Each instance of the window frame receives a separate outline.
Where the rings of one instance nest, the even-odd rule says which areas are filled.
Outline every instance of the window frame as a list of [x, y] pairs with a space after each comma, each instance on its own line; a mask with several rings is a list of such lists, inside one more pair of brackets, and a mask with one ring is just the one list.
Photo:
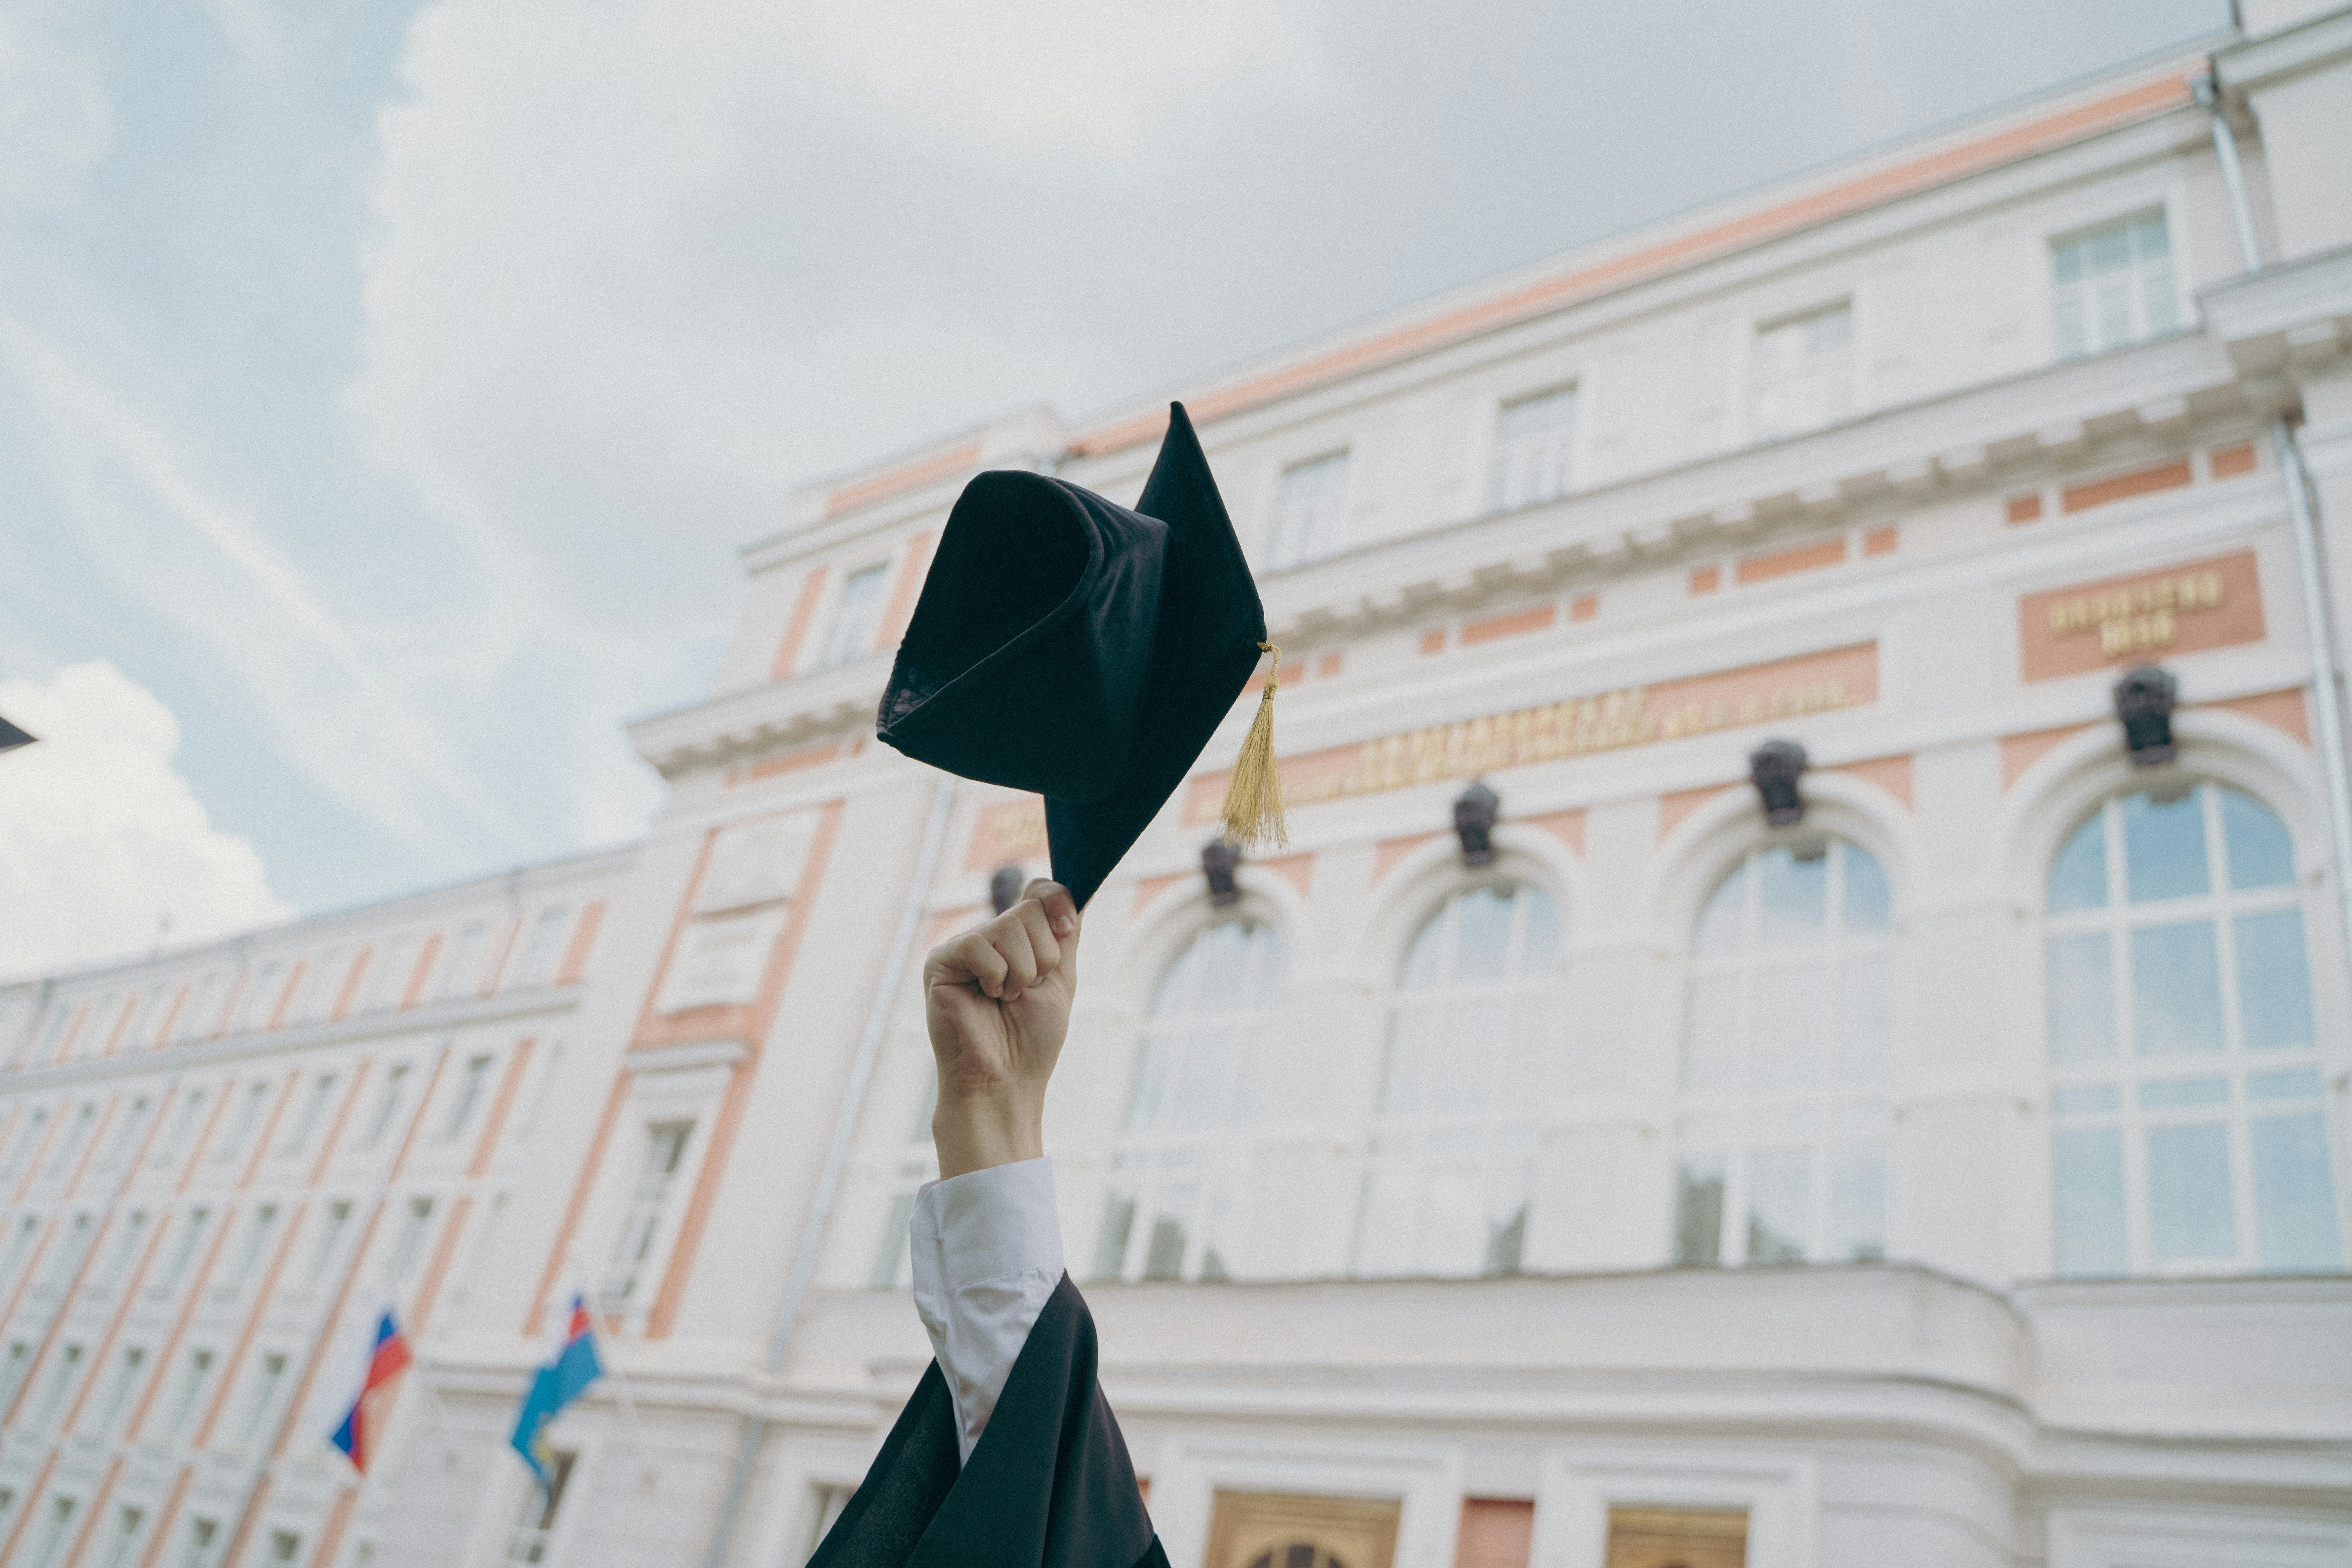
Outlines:
[[[1446, 950], [1447, 977], [1427, 987], [1404, 984], [1404, 973], [1419, 943], [1438, 921], [1450, 918], [1463, 900], [1480, 891], [1509, 890], [1512, 905], [1506, 952], [1523, 963], [1532, 905], [1521, 905], [1520, 890], [1533, 891], [1549, 903], [1553, 930], [1549, 967], [1543, 971], [1512, 970], [1508, 955], [1499, 993], [1506, 1006], [1534, 1006], [1541, 1036], [1522, 1047], [1539, 1064], [1560, 1048], [1561, 1002], [1567, 994], [1571, 905], [1564, 889], [1535, 865], [1508, 855], [1478, 872], [1453, 876], [1415, 903], [1416, 916], [1402, 925], [1403, 940], [1389, 956], [1388, 984], [1381, 1005], [1381, 1049], [1378, 1085], [1368, 1128], [1355, 1235], [1350, 1238], [1347, 1272], [1355, 1279], [1482, 1278], [1519, 1273], [1528, 1268], [1528, 1237], [1535, 1214], [1541, 1135], [1549, 1109], [1546, 1092], [1537, 1089], [1516, 1107], [1504, 1102], [1470, 1113], [1447, 1113], [1418, 1106], [1402, 1115], [1389, 1107], [1398, 1060], [1399, 1021], [1409, 996], [1423, 991], [1441, 999], [1418, 1005], [1440, 1008], [1471, 984], [1451, 972], [1459, 945]], [[1432, 1217], [1423, 1202], [1412, 1206], [1415, 1238], [1397, 1245], [1396, 1260], [1382, 1261], [1373, 1252], [1384, 1165], [1408, 1170], [1411, 1185], [1424, 1189], [1433, 1162], [1449, 1157], [1439, 1140], [1475, 1139], [1456, 1148], [1475, 1150], [1479, 1198], [1489, 1232], [1481, 1266], [1466, 1270], [1431, 1265], [1420, 1232]], [[1507, 1259], [1497, 1263], [1498, 1237], [1494, 1233], [1498, 1186], [1514, 1165], [1525, 1167], [1513, 1183], [1521, 1191], [1517, 1214], [1501, 1228], [1518, 1231]], [[1384, 1139], [1406, 1144], [1407, 1153], [1383, 1156]]]
[[[2196, 330], [2200, 319], [2184, 271], [2183, 206], [2178, 191], [2168, 190], [2152, 199], [2130, 204], [2094, 220], [2045, 230], [2040, 233], [2037, 255], [2043, 303], [2042, 321], [2049, 363], [2072, 363]], [[2132, 302], [2137, 329], [2126, 338], [2093, 346], [2090, 340], [2088, 298], [2085, 294], [2085, 346], [2071, 353], [2061, 346], [2058, 314], [2065, 292], [2088, 283], [2089, 274], [2077, 283], [2061, 283], [2056, 276], [2060, 247], [2084, 242], [2110, 229], [2128, 227], [2153, 215], [2164, 218], [2175, 321], [2171, 328], [2157, 331], [2147, 326], [2145, 293], [2137, 279], [2138, 262], [2128, 268], [2136, 277]]]
[[[2322, 964], [2313, 963], [2315, 934], [2326, 929], [2305, 874], [2305, 856], [2294, 824], [2258, 784], [2200, 768], [2168, 779], [2116, 776], [2066, 814], [2039, 863], [2032, 963], [2038, 963], [2041, 1092], [2048, 1126], [2041, 1150], [2048, 1175], [2048, 1203], [2042, 1211], [2051, 1278], [2068, 1280], [2313, 1277], [2311, 1268], [2266, 1268], [2261, 1256], [2262, 1214], [2252, 1142], [2254, 1121], [2305, 1111], [2320, 1117], [2336, 1228], [2336, 1273], [2352, 1258], [2352, 1233], [2341, 1176], [2344, 1128], [2325, 1085], [2330, 1070], [2340, 1070], [2340, 1050], [2331, 1052]], [[2175, 929], [2192, 923], [2210, 927], [2214, 949], [2221, 1049], [2142, 1054], [2137, 1046], [2131, 937], [2137, 931]], [[2147, 1133], [2217, 1125], [2225, 1128], [2233, 1256], [2156, 1260]], [[2237, 921], [2287, 910], [2298, 913], [2312, 1038], [2305, 1046], [2258, 1047], [2246, 1044]], [[2061, 1210], [2066, 1200], [2058, 1144], [2065, 1134], [2116, 1132], [2125, 1238], [2122, 1271], [2068, 1271], [2062, 1259]], [[2206, 886], [2202, 892], [2133, 900], [2125, 805], [2158, 789], [2199, 795]], [[2094, 933], [2106, 936], [2112, 1054], [2061, 1062], [2053, 1014], [2053, 942]], [[2254, 889], [2230, 886], [2224, 792], [2237, 795], [2265, 814], [2287, 840], [2288, 879]], [[2095, 821], [2100, 826], [2105, 900], [2095, 906], [2053, 910], [2050, 897], [2061, 857]], [[2252, 1099], [2249, 1079], [2308, 1070], [2320, 1081], [2315, 1098]], [[2146, 1104], [2145, 1089], [2204, 1084], [2226, 1079], [2226, 1100]], [[2113, 1108], [2092, 1109], [2092, 1096], [2102, 1088], [2115, 1090]]]
[[[1313, 564], [1344, 552], [1349, 548], [1348, 523], [1357, 480], [1357, 453], [1360, 443], [1350, 440], [1326, 447], [1309, 456], [1280, 463], [1274, 475], [1274, 492], [1265, 538], [1265, 571], [1278, 573]], [[1294, 512], [1291, 492], [1294, 481], [1309, 472], [1335, 466], [1339, 474], [1328, 498], [1329, 508], [1328, 538], [1294, 538], [1297, 517], [1309, 513], [1307, 507]]]

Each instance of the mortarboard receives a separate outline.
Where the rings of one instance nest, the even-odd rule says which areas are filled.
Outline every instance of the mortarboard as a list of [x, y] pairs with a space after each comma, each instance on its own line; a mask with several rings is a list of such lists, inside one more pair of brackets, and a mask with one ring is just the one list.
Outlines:
[[1243, 842], [1282, 834], [1277, 777], [1270, 756], [1270, 700], [1277, 683], [1279, 654], [1266, 644], [1262, 604], [1196, 436], [1181, 404], [1171, 405], [1170, 425], [1150, 478], [1132, 510], [1070, 482], [1026, 471], [990, 471], [971, 479], [952, 510], [897, 658], [878, 715], [877, 738], [916, 759], [973, 779], [1044, 795], [1055, 879], [1067, 887], [1082, 908], [1185, 776], [1247, 682], [1262, 650], [1276, 658], [1255, 721], [1234, 773], [1223, 816], [1228, 834]]

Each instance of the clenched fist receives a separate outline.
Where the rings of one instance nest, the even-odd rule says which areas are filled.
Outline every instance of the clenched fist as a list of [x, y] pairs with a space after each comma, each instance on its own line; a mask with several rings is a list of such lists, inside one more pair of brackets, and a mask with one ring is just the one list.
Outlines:
[[1080, 919], [1071, 894], [1058, 884], [1040, 879], [1004, 914], [944, 942], [929, 953], [924, 969], [927, 1023], [940, 1086], [932, 1128], [942, 1178], [1042, 1155], [1042, 1113], [1046, 1085], [1064, 1043], [1075, 991]]

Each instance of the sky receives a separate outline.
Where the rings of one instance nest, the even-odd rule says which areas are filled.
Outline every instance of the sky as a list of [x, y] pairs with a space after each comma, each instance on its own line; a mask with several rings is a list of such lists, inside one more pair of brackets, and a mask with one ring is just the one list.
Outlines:
[[0, 759], [0, 977], [93, 962], [631, 839], [661, 797], [621, 724], [701, 696], [740, 599], [738, 547], [773, 533], [793, 485], [1035, 401], [1076, 416], [1646, 221], [2222, 27], [2228, 0], [1825, 0], [1818, 5], [1219, 0], [1165, 5], [785, 0], [9, 0], [0, 26], [0, 710], [45, 739]]

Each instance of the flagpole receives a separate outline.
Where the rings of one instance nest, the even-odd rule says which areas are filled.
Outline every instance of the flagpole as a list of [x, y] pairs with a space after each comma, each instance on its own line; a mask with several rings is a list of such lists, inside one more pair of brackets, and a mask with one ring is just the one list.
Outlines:
[[[610, 1346], [614, 1353], [608, 1358], [615, 1395], [622, 1410], [628, 1443], [645, 1473], [650, 1475], [652, 1468], [628, 1382], [618, 1357], [618, 1348], [604, 1332], [599, 1321], [599, 1314], [592, 1303], [586, 1314], [592, 1342], [599, 1347], [599, 1365], [608, 1363], [604, 1347]], [[579, 1294], [583, 1300], [591, 1300], [587, 1286], [588, 1272], [572, 1243], [565, 1242], [564, 1257], [574, 1271]]]

